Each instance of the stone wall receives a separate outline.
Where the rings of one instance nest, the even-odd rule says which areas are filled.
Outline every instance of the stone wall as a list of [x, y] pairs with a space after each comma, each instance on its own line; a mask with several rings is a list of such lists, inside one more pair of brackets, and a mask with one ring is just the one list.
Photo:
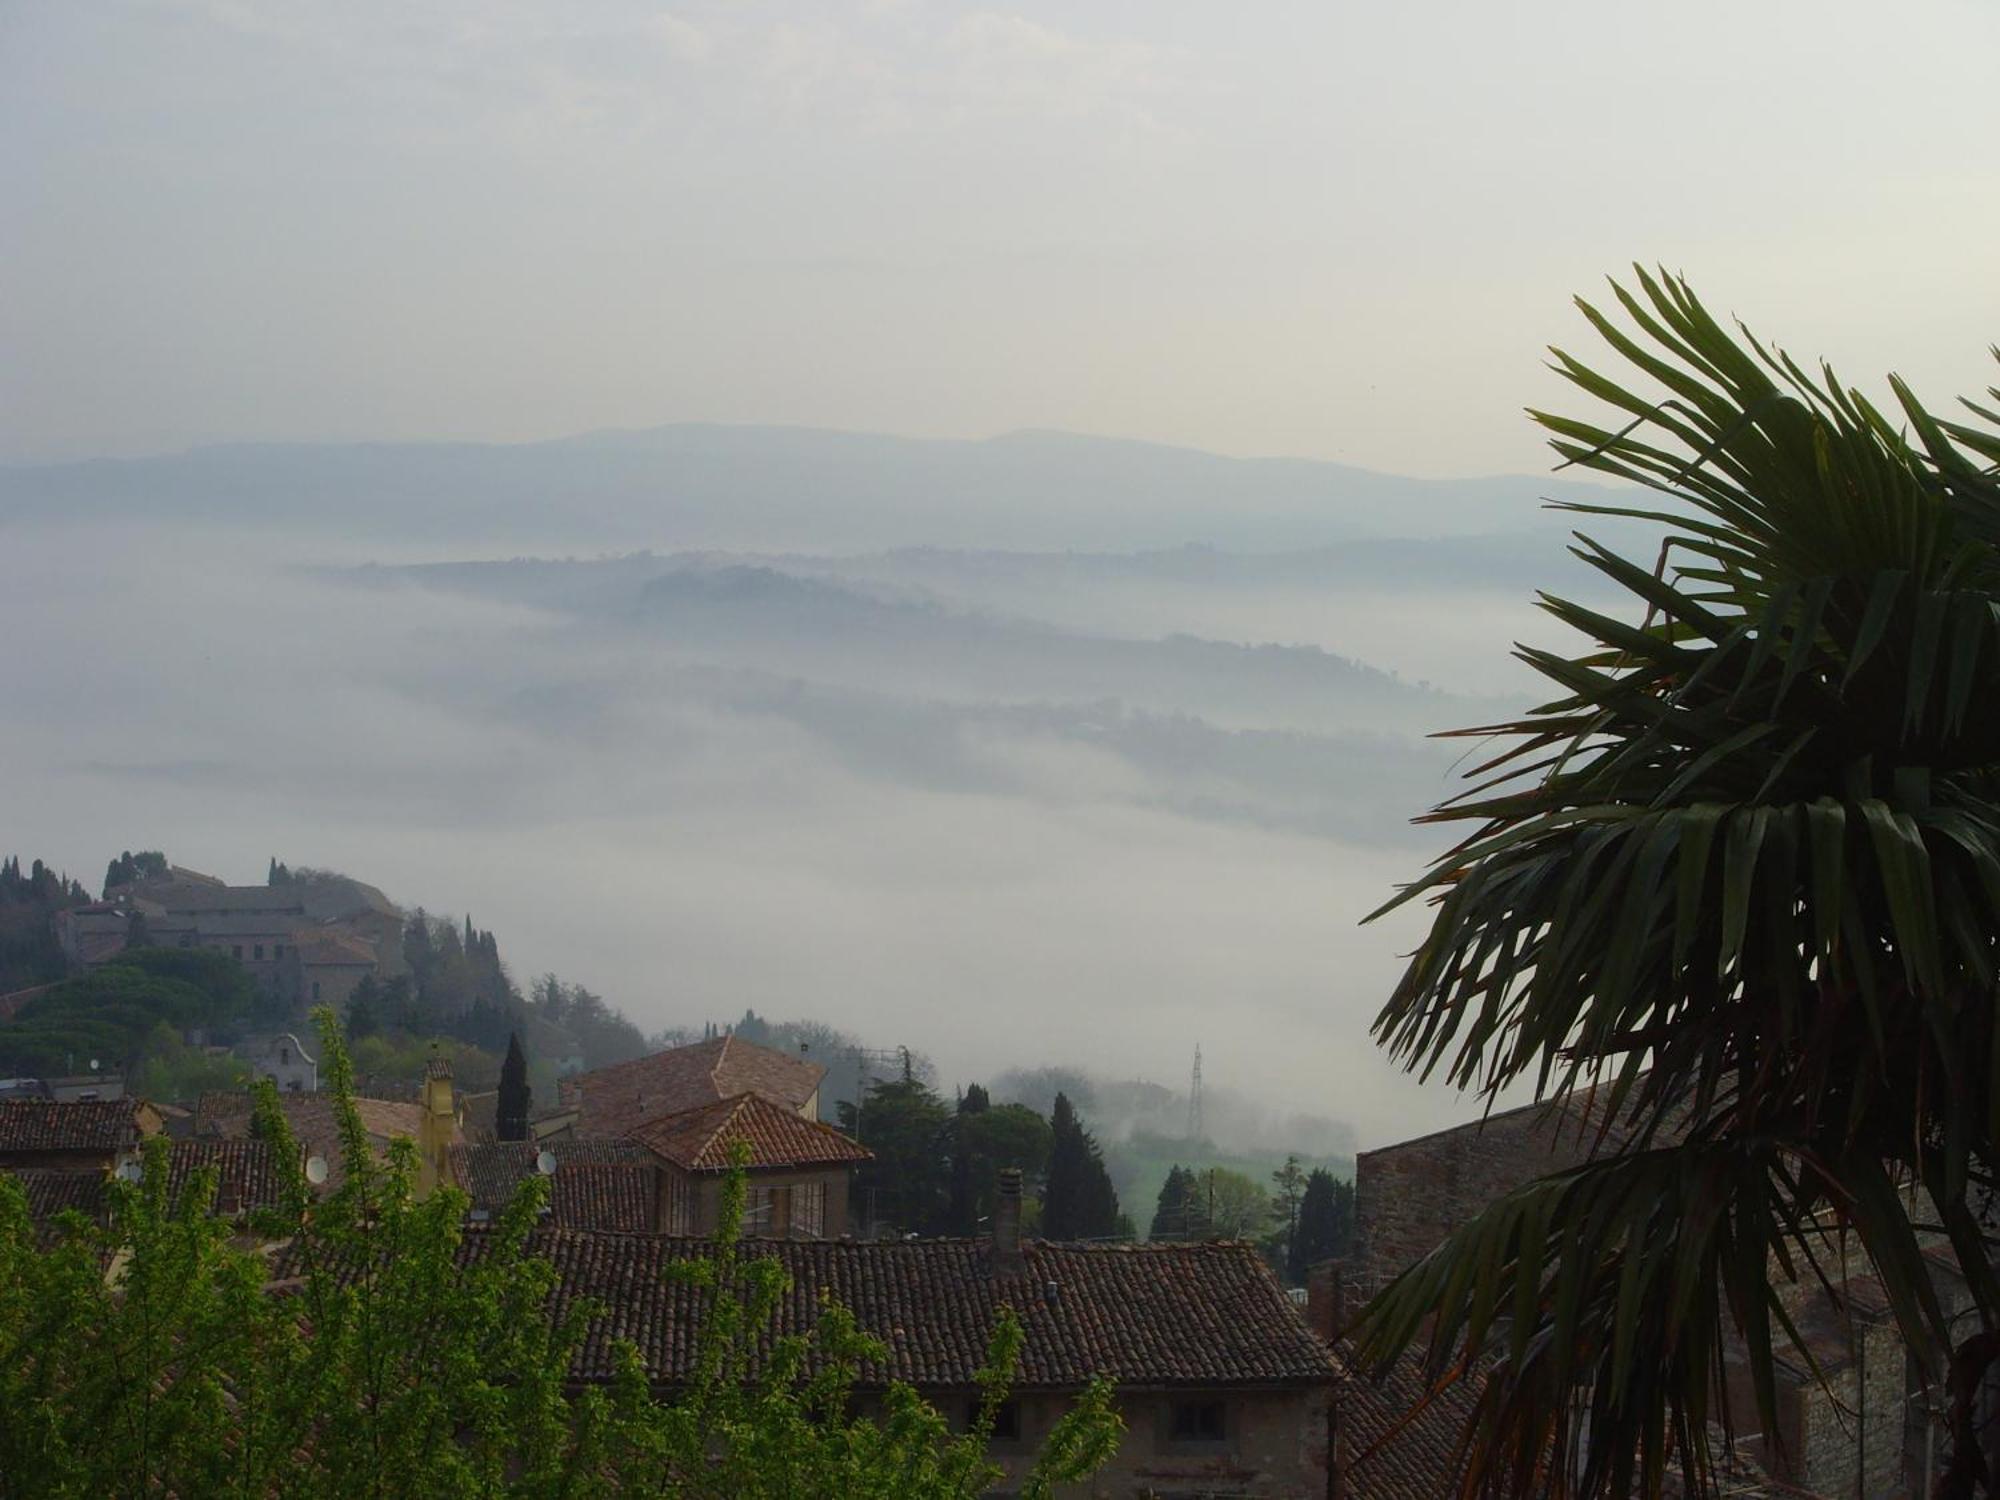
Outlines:
[[[1117, 1455], [1087, 1483], [1059, 1487], [1056, 1493], [1066, 1500], [1191, 1500], [1222, 1495], [1260, 1500], [1318, 1500], [1327, 1493], [1330, 1386], [1290, 1390], [1219, 1393], [1121, 1393], [1118, 1404], [1128, 1429]], [[1010, 1472], [990, 1493], [1006, 1495], [1021, 1481], [1036, 1450], [1071, 1403], [1065, 1396], [1031, 1393], [1020, 1396], [1021, 1432], [1019, 1443], [996, 1443], [992, 1456]], [[1215, 1445], [1176, 1445], [1167, 1438], [1171, 1403], [1184, 1399], [1200, 1399], [1213, 1394], [1226, 1402], [1227, 1440]]]
[[1370, 1292], [1429, 1252], [1452, 1231], [1505, 1192], [1537, 1176], [1587, 1160], [1596, 1137], [1572, 1115], [1546, 1104], [1495, 1114], [1484, 1121], [1358, 1154], [1355, 1173], [1357, 1229], [1354, 1269], [1361, 1290]]

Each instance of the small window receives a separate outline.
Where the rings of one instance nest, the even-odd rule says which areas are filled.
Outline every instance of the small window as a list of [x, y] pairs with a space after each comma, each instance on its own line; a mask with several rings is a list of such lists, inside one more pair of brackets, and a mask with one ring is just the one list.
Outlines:
[[238, 945], [232, 945], [231, 952], [233, 958], [238, 961], [242, 961], [243, 953], [242, 945]]
[[274, 959], [282, 959], [284, 952], [284, 944], [278, 944], [274, 946], [273, 955]]
[[318, 1001], [321, 997], [321, 987], [319, 981], [313, 980], [311, 986], [311, 992], [313, 1001]]
[[1177, 1401], [1171, 1407], [1169, 1425], [1169, 1439], [1176, 1443], [1221, 1443], [1227, 1439], [1225, 1403], [1219, 1400]]
[[995, 1415], [992, 1435], [994, 1442], [1020, 1442], [1022, 1434], [1020, 1405], [1016, 1399], [1008, 1399], [1001, 1404]]
[[[1004, 1401], [995, 1413], [992, 1440], [997, 1444], [1019, 1443], [1022, 1433], [1022, 1420], [1019, 1401], [1011, 1398]], [[965, 1399], [949, 1411], [951, 1430], [955, 1433], [962, 1434], [970, 1431], [977, 1421], [982, 1408], [983, 1398], [974, 1396]]]
[[262, 961], [264, 958], [264, 945], [254, 945], [253, 956], [256, 961]]
[[281, 1066], [288, 1066], [290, 1063], [289, 1047], [280, 1047], [280, 1062]]

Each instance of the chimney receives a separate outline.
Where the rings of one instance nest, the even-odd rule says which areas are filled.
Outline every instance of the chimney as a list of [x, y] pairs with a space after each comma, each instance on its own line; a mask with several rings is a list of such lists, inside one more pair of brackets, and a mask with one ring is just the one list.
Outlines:
[[1020, 1274], [1025, 1268], [1020, 1239], [1022, 1176], [1020, 1169], [1009, 1167], [999, 1171], [997, 1193], [992, 1216], [992, 1270], [996, 1276]]
[[1330, 1345], [1336, 1341], [1344, 1321], [1343, 1263], [1337, 1259], [1319, 1262], [1307, 1269], [1307, 1287], [1306, 1320], [1310, 1330]]

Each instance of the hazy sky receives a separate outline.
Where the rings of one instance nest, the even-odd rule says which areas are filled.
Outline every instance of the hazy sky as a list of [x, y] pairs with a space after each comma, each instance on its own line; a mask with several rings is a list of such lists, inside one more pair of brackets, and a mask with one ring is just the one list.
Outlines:
[[1634, 258], [1665, 262], [1800, 354], [1829, 354], [1857, 381], [1900, 368], [1937, 401], [1986, 385], [2000, 320], [2000, 204], [1990, 167], [2000, 9], [1986, 3], [1804, 2], [1201, 5], [1182, 0], [1067, 5], [589, 0], [0, 0], [0, 459], [133, 453], [243, 438], [452, 437], [507, 439], [689, 419], [796, 422], [942, 436], [1048, 425], [1244, 452], [1302, 453], [1417, 474], [1541, 468], [1543, 451], [1517, 409], [1556, 394], [1537, 362], [1545, 342], [1584, 340], [1565, 298]]

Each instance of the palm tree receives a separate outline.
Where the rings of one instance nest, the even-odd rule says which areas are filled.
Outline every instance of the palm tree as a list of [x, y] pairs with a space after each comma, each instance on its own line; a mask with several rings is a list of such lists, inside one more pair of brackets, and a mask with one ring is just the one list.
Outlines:
[[[1637, 272], [1637, 289], [1612, 288], [1635, 332], [1580, 300], [1585, 318], [1659, 392], [1639, 395], [1557, 350], [1555, 369], [1620, 414], [1610, 426], [1534, 412], [1564, 460], [1641, 485], [1668, 499], [1574, 508], [1658, 525], [1658, 562], [1643, 567], [1579, 535], [1574, 552], [1632, 598], [1634, 622], [1543, 594], [1545, 609], [1592, 643], [1577, 656], [1520, 650], [1558, 695], [1520, 720], [1470, 732], [1503, 740], [1468, 791], [1428, 815], [1471, 831], [1388, 906], [1427, 897], [1433, 921], [1374, 1029], [1406, 1068], [1486, 1092], [1530, 1081], [1541, 1098], [1589, 1087], [1600, 1146], [1592, 1160], [1506, 1193], [1368, 1306], [1355, 1333], [1360, 1358], [1381, 1371], [1427, 1332], [1430, 1378], [1479, 1382], [1465, 1453], [1467, 1493], [1597, 1496], [1656, 1493], [1672, 1466], [1707, 1491], [1725, 1357], [1746, 1368], [1766, 1433], [1777, 1431], [1773, 1361], [1799, 1342], [1783, 1301], [1785, 1283], [1837, 1286], [1850, 1255], [1880, 1276], [1897, 1325], [1924, 1370], [1959, 1394], [1950, 1494], [2000, 1493], [1972, 1437], [1974, 1387], [2000, 1345], [2000, 1300], [1981, 1203], [1994, 1186], [2000, 1114], [2000, 481], [2000, 414], [1967, 404], [1991, 430], [1935, 419], [1894, 379], [1900, 423], [1843, 386], [1711, 318], [1682, 279]], [[1949, 1325], [1923, 1254], [1942, 1242], [1957, 1256], [1976, 1312], [1976, 1332]]]

